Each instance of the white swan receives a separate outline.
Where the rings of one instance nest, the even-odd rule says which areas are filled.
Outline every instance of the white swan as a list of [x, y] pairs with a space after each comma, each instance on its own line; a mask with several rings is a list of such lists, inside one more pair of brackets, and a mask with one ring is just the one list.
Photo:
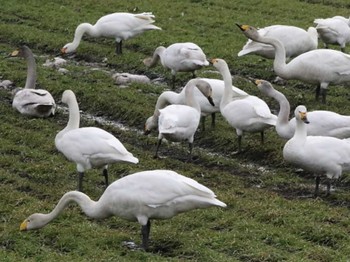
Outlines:
[[73, 42], [65, 45], [61, 50], [62, 53], [70, 53], [75, 51], [79, 45], [82, 37], [86, 33], [93, 37], [102, 37], [115, 38], [116, 42], [116, 53], [121, 55], [122, 51], [122, 41], [132, 38], [146, 31], [151, 30], [160, 30], [162, 29], [152, 24], [156, 21], [154, 21], [154, 15], [151, 13], [142, 13], [138, 14], [126, 13], [120, 12], [122, 13], [114, 13], [106, 15], [102, 17], [93, 25], [86, 23], [81, 24], [76, 28]]
[[291, 60], [287, 65], [286, 60], [285, 49], [279, 40], [272, 38], [264, 37], [259, 34], [256, 28], [248, 25], [238, 25], [244, 34], [244, 35], [253, 40], [259, 42], [270, 44], [274, 46], [276, 50], [274, 62], [274, 72], [280, 77], [287, 80], [292, 79], [299, 80], [304, 82], [318, 85], [316, 92], [316, 98], [317, 100], [320, 94], [322, 95], [322, 101], [326, 103], [326, 94], [329, 83], [338, 84], [350, 81], [350, 56], [338, 51], [326, 49], [318, 49], [307, 52], [300, 55]]
[[58, 150], [65, 155], [67, 159], [76, 163], [79, 176], [78, 179], [78, 190], [82, 192], [82, 183], [85, 170], [86, 170], [96, 167], [104, 167], [103, 171], [103, 175], [105, 178], [106, 188], [108, 185], [108, 178], [107, 165], [116, 162], [128, 162], [137, 164], [139, 160], [130, 153], [116, 137], [102, 129], [94, 127], [87, 127], [79, 128], [80, 122], [80, 116], [78, 104], [74, 93], [70, 90], [65, 90], [62, 96], [62, 102], [68, 105], [69, 111], [69, 118], [67, 126], [56, 135], [55, 140], [55, 145]]
[[158, 130], [159, 130], [158, 140], [155, 157], [158, 157], [158, 151], [163, 138], [172, 141], [180, 141], [187, 140], [189, 143], [189, 157], [191, 157], [195, 132], [198, 128], [200, 120], [200, 106], [194, 95], [194, 90], [196, 86], [214, 107], [214, 104], [211, 96], [212, 90], [210, 85], [205, 81], [197, 79], [191, 79], [185, 87], [186, 105], [173, 104], [159, 110]]
[[342, 52], [346, 52], [345, 51], [346, 44], [350, 42], [350, 28], [348, 23], [338, 18], [328, 18], [324, 19], [318, 18], [320, 19], [315, 19], [314, 22], [316, 25], [316, 29], [318, 33], [321, 40], [323, 41], [325, 48], [329, 48], [329, 44], [335, 44], [340, 46]]
[[116, 216], [129, 221], [136, 221], [141, 224], [142, 242], [143, 247], [147, 251], [151, 224], [150, 219], [168, 219], [180, 213], [186, 212], [195, 209], [205, 208], [213, 206], [226, 207], [226, 204], [217, 199], [213, 191], [203, 185], [192, 179], [181, 175], [171, 170], [152, 170], [135, 173], [126, 176], [114, 182], [107, 188], [98, 201], [91, 200], [88, 196], [83, 193], [75, 191], [65, 193], [51, 213], [46, 214], [36, 213], [31, 215], [21, 223], [20, 230], [30, 230], [42, 228], [58, 216], [70, 202], [76, 202], [87, 216], [96, 219], [103, 219], [112, 216]]
[[16, 57], [16, 56], [25, 58], [27, 61], [27, 77], [24, 89], [18, 89], [14, 95], [12, 106], [23, 115], [38, 117], [47, 117], [55, 114], [56, 104], [54, 99], [50, 93], [46, 90], [40, 89], [35, 89], [36, 85], [37, 72], [36, 71], [36, 64], [34, 56], [30, 48], [24, 45], [19, 48], [11, 53], [11, 56]]
[[142, 61], [148, 68], [155, 66], [159, 59], [163, 67], [171, 70], [172, 78], [172, 82], [173, 90], [175, 87], [175, 76], [177, 72], [192, 72], [194, 77], [194, 71], [210, 64], [209, 63], [203, 51], [199, 46], [193, 43], [188, 42], [184, 43], [176, 43], [171, 45], [167, 47], [161, 46], [157, 47], [152, 56], [147, 58]]
[[317, 175], [316, 179], [315, 196], [318, 196], [318, 191], [320, 179], [319, 175], [324, 175], [328, 178], [327, 191], [328, 195], [330, 192], [330, 180], [339, 178], [342, 174], [343, 171], [350, 171], [350, 144], [348, 141], [332, 137], [320, 136], [307, 136], [307, 131], [305, 123], [308, 123], [306, 107], [301, 105], [295, 109], [296, 127], [294, 136], [289, 140], [288, 140], [283, 149], [283, 156], [286, 161], [296, 166], [304, 169]]
[[[313, 27], [309, 27], [307, 31], [301, 28], [295, 26], [279, 25], [270, 26], [258, 29], [258, 31], [261, 36], [275, 38], [281, 41], [286, 51], [286, 58], [288, 59], [292, 57], [295, 57], [305, 52], [316, 49], [318, 45], [318, 35], [316, 29]], [[275, 59], [275, 48], [271, 45], [258, 42], [248, 39], [247, 43], [243, 46], [242, 50], [238, 54], [238, 56], [242, 56], [250, 54], [254, 54], [269, 59]]]
[[[350, 116], [341, 115], [337, 113], [331, 111], [321, 110], [316, 110], [308, 113], [308, 119], [310, 120], [310, 124], [307, 125], [307, 135], [318, 136], [330, 136], [340, 138], [350, 138]], [[295, 117], [289, 120], [290, 109], [290, 105], [286, 97], [280, 92], [274, 89], [271, 83], [267, 81], [263, 80], [256, 80], [255, 82], [260, 91], [264, 94], [275, 99], [279, 104], [280, 108], [276, 125], [276, 130], [279, 136], [285, 139], [290, 139], [294, 135], [296, 123]]]
[[350, 25], [350, 17], [348, 18], [343, 17], [345, 16], [334, 16], [330, 18], [335, 19], [339, 19], [343, 21], [348, 24], [349, 27]]
[[265, 129], [276, 125], [277, 116], [273, 115], [265, 101], [255, 96], [247, 95], [241, 95], [233, 91], [232, 87], [232, 77], [226, 61], [222, 59], [213, 59], [211, 62], [216, 69], [222, 74], [225, 85], [224, 93], [220, 105], [220, 109], [221, 113], [231, 126], [235, 128], [238, 136], [238, 152], [241, 152], [241, 143], [243, 132], [260, 132], [263, 143], [263, 133]]
[[[201, 92], [196, 88], [194, 90], [194, 95], [200, 106], [201, 113], [203, 122], [203, 130], [204, 128], [204, 121], [203, 117], [210, 115], [212, 116], [212, 127], [216, 126], [215, 125], [215, 113], [220, 112], [220, 103], [224, 90], [224, 82], [223, 80], [207, 78], [197, 78], [195, 79], [206, 81], [212, 88], [212, 98], [215, 106], [211, 105], [207, 98], [205, 98]], [[183, 88], [179, 94], [173, 91], [166, 91], [161, 94], [158, 98], [155, 107], [154, 114], [147, 119], [144, 126], [144, 134], [149, 134], [154, 128], [155, 130], [158, 126], [159, 110], [171, 104], [186, 104], [185, 88]], [[247, 95], [247, 93], [240, 89], [232, 85], [234, 91], [241, 95]]]

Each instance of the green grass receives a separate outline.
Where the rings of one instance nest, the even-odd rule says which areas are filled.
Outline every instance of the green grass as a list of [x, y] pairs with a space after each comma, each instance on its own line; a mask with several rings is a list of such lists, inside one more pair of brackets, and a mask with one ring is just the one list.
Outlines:
[[[273, 79], [272, 62], [255, 56], [237, 57], [237, 53], [247, 40], [234, 24], [238, 22], [260, 27], [276, 24], [289, 24], [306, 28], [312, 25], [314, 18], [338, 15], [348, 16], [349, 4], [347, 0], [317, 1], [240, 1], [184, 0], [118, 1], [106, 0], [46, 1], [40, 0], [18, 1], [1, 1], [0, 20], [0, 77], [14, 81], [16, 86], [23, 86], [26, 78], [26, 65], [24, 59], [8, 58], [8, 54], [22, 44], [27, 44], [37, 56], [38, 72], [38, 86], [49, 90], [58, 103], [64, 90], [72, 89], [76, 94], [82, 111], [127, 125], [131, 130], [121, 130], [111, 125], [103, 125], [91, 120], [82, 120], [82, 126], [99, 126], [114, 134], [140, 161], [139, 165], [116, 164], [109, 167], [111, 180], [139, 171], [162, 168], [171, 169], [193, 178], [209, 187], [229, 206], [225, 209], [213, 208], [185, 213], [166, 221], [154, 221], [151, 230], [151, 252], [128, 249], [122, 245], [123, 241], [141, 242], [140, 225], [114, 217], [101, 221], [90, 220], [73, 204], [54, 221], [39, 231], [19, 232], [19, 224], [29, 215], [36, 212], [49, 212], [65, 192], [76, 189], [76, 167], [55, 149], [54, 140], [55, 134], [66, 125], [67, 115], [60, 109], [54, 117], [47, 119], [33, 119], [22, 116], [11, 108], [11, 90], [0, 90], [0, 256], [2, 261], [240, 261], [346, 261], [350, 256], [349, 240], [350, 224], [349, 174], [345, 174], [335, 184], [337, 190], [329, 197], [311, 198], [304, 197], [313, 193], [314, 177], [306, 172], [300, 172], [283, 161], [282, 149], [285, 142], [271, 129], [266, 134], [266, 143], [260, 146], [258, 134], [246, 134], [243, 139], [244, 152], [239, 155], [232, 154], [237, 148], [235, 131], [218, 114], [216, 129], [210, 129], [208, 120], [206, 131], [197, 132], [194, 151], [195, 159], [192, 163], [185, 163], [187, 149], [185, 144], [164, 143], [160, 150], [166, 158], [159, 160], [153, 159], [157, 134], [143, 136], [141, 132], [146, 118], [152, 114], [157, 97], [167, 86], [136, 84], [124, 89], [118, 88], [111, 77], [112, 72], [125, 72], [145, 74], [152, 78], [163, 77], [169, 85], [171, 74], [160, 66], [148, 70], [141, 62], [159, 45], [169, 45], [175, 42], [192, 41], [201, 46], [208, 56], [226, 59], [235, 78], [235, 85], [250, 93], [264, 98], [274, 111], [279, 108], [275, 102], [261, 95], [255, 86], [247, 78]], [[156, 24], [164, 30], [148, 32], [124, 43], [123, 56], [114, 55], [114, 40], [84, 37], [74, 58], [67, 58], [69, 74], [63, 75], [53, 69], [42, 66], [46, 59], [56, 56], [63, 45], [72, 41], [75, 28], [81, 22], [94, 22], [103, 15], [115, 11], [137, 12], [152, 11], [156, 16]], [[326, 106], [314, 101], [314, 87], [290, 80], [285, 87], [274, 85], [289, 98], [292, 108], [299, 104], [305, 104], [309, 110], [324, 109], [350, 115], [349, 98], [349, 86], [330, 86]], [[100, 170], [89, 170], [84, 181], [85, 190], [92, 199], [98, 199], [104, 190]], [[212, 66], [197, 72], [198, 76], [221, 78], [212, 72]], [[184, 86], [191, 74], [180, 73], [177, 77], [177, 86]], [[91, 70], [97, 65], [107, 72]]]

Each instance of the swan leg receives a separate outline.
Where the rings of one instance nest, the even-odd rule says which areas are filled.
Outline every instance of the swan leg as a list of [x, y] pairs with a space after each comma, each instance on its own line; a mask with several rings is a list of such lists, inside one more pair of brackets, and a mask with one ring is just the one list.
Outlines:
[[194, 143], [189, 143], [189, 150], [188, 161], [191, 161], [192, 159], [193, 144]]
[[329, 196], [330, 194], [331, 185], [331, 181], [328, 177], [327, 179], [327, 187], [326, 196]]
[[158, 158], [158, 151], [161, 144], [162, 143], [162, 139], [158, 139], [156, 150], [154, 157], [154, 158]]
[[214, 128], [215, 128], [215, 123], [216, 115], [217, 114], [213, 113], [211, 115], [211, 121], [212, 119], [211, 123], [211, 127]]
[[147, 250], [148, 249], [149, 237], [151, 224], [149, 219], [147, 223], [147, 224], [142, 226], [141, 228], [142, 240], [142, 246], [144, 250]]
[[175, 76], [176, 75], [172, 75], [172, 90], [175, 90], [175, 78], [176, 80]]
[[242, 135], [238, 135], [238, 152], [236, 153], [241, 153], [241, 149], [242, 139]]
[[103, 171], [102, 175], [105, 177], [105, 187], [107, 188], [109, 184], [108, 177], [108, 173], [107, 168], [104, 168]]
[[201, 121], [202, 131], [205, 131], [205, 116], [201, 116]]
[[116, 54], [122, 54], [122, 41], [118, 42], [116, 42]]
[[326, 102], [327, 89], [325, 89], [321, 88], [322, 103], [325, 104]]
[[261, 134], [261, 144], [264, 144], [264, 132], [263, 131], [259, 134]]
[[83, 190], [82, 191], [82, 186], [84, 174], [84, 172], [78, 172], [78, 191], [82, 192]]
[[317, 197], [318, 197], [319, 188], [320, 180], [320, 176], [317, 175], [315, 180], [316, 184], [315, 185], [315, 189], [314, 196]]
[[321, 87], [319, 84], [316, 88], [315, 93], [315, 100], [318, 101], [319, 100], [319, 96], [321, 91]]

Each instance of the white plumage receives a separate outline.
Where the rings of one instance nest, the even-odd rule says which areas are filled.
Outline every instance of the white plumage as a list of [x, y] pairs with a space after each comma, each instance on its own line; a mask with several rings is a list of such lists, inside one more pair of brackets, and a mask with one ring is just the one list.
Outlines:
[[241, 152], [241, 141], [243, 132], [260, 132], [262, 137], [262, 143], [263, 141], [263, 133], [265, 129], [276, 125], [277, 116], [273, 115], [265, 101], [255, 96], [238, 94], [232, 90], [232, 78], [227, 63], [222, 59], [213, 59], [212, 62], [214, 66], [222, 75], [224, 80], [225, 86], [223, 97], [220, 104], [220, 109], [221, 113], [231, 126], [235, 128], [238, 136], [238, 152]]
[[[203, 94], [196, 88], [194, 88], [194, 94], [195, 98], [198, 102], [200, 104], [201, 116], [204, 117], [208, 115], [212, 115], [212, 127], [216, 126], [215, 125], [215, 118], [214, 114], [220, 111], [220, 103], [224, 90], [224, 82], [223, 80], [207, 78], [197, 78], [198, 80], [202, 80], [207, 82], [212, 88], [212, 98], [215, 105], [214, 107]], [[145, 134], [149, 133], [154, 129], [158, 127], [159, 110], [171, 104], [186, 104], [185, 88], [183, 88], [179, 94], [173, 91], [166, 91], [161, 94], [158, 98], [155, 107], [154, 114], [146, 120], [144, 127]], [[247, 93], [232, 85], [233, 90], [238, 93], [242, 95], [246, 95]]]
[[85, 33], [93, 37], [101, 37], [114, 38], [116, 42], [116, 53], [121, 55], [122, 51], [122, 41], [132, 38], [146, 31], [151, 30], [160, 30], [162, 29], [154, 25], [153, 25], [155, 16], [150, 13], [142, 13], [138, 14], [126, 13], [120, 12], [122, 13], [114, 13], [106, 15], [102, 17], [93, 25], [86, 23], [81, 24], [76, 28], [73, 42], [65, 45], [61, 50], [62, 53], [70, 53], [75, 51], [79, 45], [82, 37]]
[[283, 149], [283, 156], [286, 161], [296, 166], [304, 169], [317, 175], [316, 180], [315, 195], [317, 196], [319, 187], [320, 175], [326, 176], [328, 180], [327, 189], [327, 194], [330, 194], [330, 180], [339, 178], [342, 174], [342, 172], [350, 170], [350, 144], [348, 141], [332, 137], [320, 136], [307, 136], [307, 131], [305, 123], [308, 123], [306, 107], [301, 105], [295, 109], [296, 127], [294, 136], [289, 140], [288, 140]]
[[[320, 136], [330, 136], [340, 138], [350, 138], [350, 116], [341, 115], [337, 113], [331, 111], [321, 110], [316, 110], [308, 113], [308, 119], [310, 120], [310, 124], [307, 125], [307, 135]], [[278, 114], [278, 118], [276, 124], [276, 130], [279, 136], [285, 139], [289, 139], [294, 135], [296, 123], [295, 117], [289, 120], [290, 106], [289, 102], [285, 96], [280, 92], [274, 89], [272, 85], [268, 81], [262, 80], [256, 80], [256, 83], [261, 92], [266, 95], [275, 99], [279, 103], [280, 109]]]
[[195, 70], [199, 69], [205, 66], [210, 65], [206, 58], [206, 56], [202, 49], [197, 45], [190, 42], [184, 43], [175, 43], [167, 47], [161, 46], [157, 47], [152, 56], [143, 60], [144, 64], [148, 67], [152, 67], [156, 65], [159, 59], [163, 67], [167, 69], [171, 70], [173, 89], [175, 86], [175, 76], [177, 72], [192, 72], [194, 76]]
[[211, 97], [212, 89], [208, 82], [198, 79], [193, 79], [188, 82], [185, 88], [186, 105], [173, 104], [159, 110], [158, 129], [159, 130], [158, 141], [155, 157], [159, 156], [158, 155], [158, 150], [161, 144], [163, 138], [173, 141], [180, 141], [187, 140], [189, 143], [189, 156], [191, 157], [192, 150], [194, 138], [194, 135], [198, 127], [200, 120], [200, 106], [194, 95], [194, 90], [196, 86], [214, 107], [214, 104]]
[[320, 38], [323, 42], [326, 48], [328, 48], [330, 43], [331, 44], [335, 44], [340, 46], [342, 52], [346, 52], [345, 51], [346, 44], [350, 42], [350, 27], [348, 23], [341, 19], [337, 18], [328, 18], [324, 19], [318, 18], [320, 19], [315, 19], [314, 22], [316, 25], [316, 29], [318, 33]]
[[25, 58], [27, 61], [27, 77], [26, 82], [24, 88], [17, 89], [14, 95], [12, 106], [23, 115], [38, 117], [47, 117], [55, 114], [56, 104], [54, 99], [50, 93], [46, 90], [42, 89], [36, 89], [36, 81], [37, 75], [36, 68], [36, 64], [34, 56], [30, 48], [24, 45], [10, 54], [14, 57], [16, 56]]
[[[313, 27], [309, 27], [307, 31], [301, 28], [295, 26], [279, 25], [270, 26], [258, 29], [258, 31], [261, 36], [275, 38], [279, 40], [283, 45], [286, 51], [286, 58], [288, 59], [292, 57], [295, 57], [305, 52], [316, 49], [318, 44], [318, 35], [316, 29]], [[242, 56], [250, 54], [258, 55], [268, 59], [275, 59], [275, 48], [271, 45], [258, 42], [248, 39], [247, 43], [243, 46], [242, 50], [238, 54], [238, 56]]]
[[213, 191], [203, 185], [192, 179], [181, 175], [171, 170], [153, 170], [135, 173], [124, 177], [114, 182], [107, 188], [98, 201], [93, 201], [86, 195], [80, 192], [74, 191], [70, 191], [63, 196], [52, 212], [45, 214], [37, 213], [33, 214], [23, 221], [20, 227], [21, 230], [29, 230], [42, 228], [58, 216], [70, 202], [76, 202], [87, 216], [97, 219], [102, 219], [112, 216], [116, 216], [129, 221], [138, 221], [142, 226], [141, 230], [142, 236], [142, 244], [144, 249], [148, 249], [148, 243], [151, 223], [150, 219], [168, 219], [180, 213], [195, 209], [211, 207], [211, 206], [226, 207], [226, 204], [217, 199]]
[[69, 120], [66, 127], [56, 135], [55, 142], [56, 147], [60, 152], [64, 154], [67, 159], [76, 163], [79, 175], [78, 186], [78, 190], [82, 192], [82, 181], [85, 170], [86, 170], [96, 167], [104, 167], [103, 174], [105, 177], [106, 186], [108, 186], [108, 180], [107, 165], [117, 162], [123, 162], [138, 163], [138, 159], [131, 154], [116, 137], [102, 129], [94, 127], [87, 127], [79, 128], [80, 117], [78, 104], [74, 93], [70, 90], [65, 90], [62, 96], [62, 102], [67, 104], [69, 108]]
[[329, 83], [338, 84], [350, 81], [350, 56], [339, 51], [324, 49], [317, 49], [302, 54], [292, 59], [287, 65], [284, 46], [280, 41], [274, 38], [265, 37], [260, 35], [256, 28], [248, 25], [238, 25], [244, 34], [244, 35], [253, 40], [259, 42], [270, 44], [274, 46], [276, 51], [274, 62], [274, 72], [280, 77], [287, 80], [292, 79], [299, 80], [304, 82], [318, 85], [316, 92], [316, 98], [317, 100], [320, 94], [322, 95], [322, 101], [326, 103], [326, 93]]

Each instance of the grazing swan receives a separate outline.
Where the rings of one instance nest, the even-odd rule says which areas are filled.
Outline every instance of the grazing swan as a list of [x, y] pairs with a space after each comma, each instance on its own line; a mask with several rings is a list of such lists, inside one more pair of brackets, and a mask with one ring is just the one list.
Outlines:
[[329, 48], [329, 44], [335, 44], [340, 46], [342, 52], [345, 52], [345, 48], [346, 44], [350, 42], [350, 28], [348, 24], [348, 23], [343, 20], [336, 18], [329, 18], [325, 19], [315, 19], [314, 22], [316, 25], [316, 29], [321, 40], [323, 41], [325, 48]]
[[[202, 118], [210, 114], [212, 117], [212, 127], [216, 126], [215, 125], [215, 113], [220, 112], [219, 106], [223, 94], [224, 88], [224, 82], [223, 80], [207, 78], [197, 78], [198, 80], [202, 80], [207, 82], [212, 88], [212, 98], [215, 106], [211, 105], [208, 101], [203, 95], [197, 88], [194, 89], [194, 93], [195, 99], [199, 102]], [[147, 136], [154, 128], [155, 130], [158, 126], [159, 110], [170, 104], [186, 104], [185, 88], [183, 88], [180, 93], [178, 93], [171, 91], [165, 91], [158, 97], [153, 115], [146, 120], [144, 127], [144, 132]], [[233, 90], [238, 93], [242, 95], [247, 95], [247, 93], [232, 85]], [[204, 120], [202, 129], [204, 129]]]
[[86, 23], [82, 23], [76, 28], [73, 42], [65, 45], [61, 50], [62, 53], [70, 53], [75, 51], [79, 45], [82, 37], [86, 33], [93, 37], [102, 37], [115, 38], [116, 42], [116, 53], [121, 55], [122, 51], [122, 41], [132, 38], [146, 31], [151, 30], [160, 30], [162, 29], [152, 24], [156, 21], [153, 20], [154, 16], [152, 13], [142, 13], [138, 14], [126, 13], [114, 13], [103, 16], [93, 25]]
[[286, 60], [285, 49], [280, 41], [274, 38], [263, 37], [258, 32], [256, 28], [248, 25], [238, 25], [246, 37], [247, 37], [255, 41], [273, 45], [276, 49], [276, 53], [274, 61], [274, 72], [280, 77], [287, 80], [292, 79], [298, 80], [309, 83], [318, 85], [316, 92], [316, 98], [317, 100], [320, 94], [322, 95], [322, 102], [326, 103], [326, 95], [328, 86], [330, 83], [337, 84], [350, 81], [350, 56], [338, 51], [326, 49], [317, 49], [302, 54], [292, 59], [287, 65]]
[[116, 216], [129, 221], [136, 221], [141, 224], [142, 242], [142, 247], [147, 251], [151, 224], [150, 219], [168, 219], [180, 213], [186, 212], [194, 209], [207, 208], [213, 206], [226, 207], [226, 204], [217, 199], [213, 191], [203, 185], [192, 179], [181, 175], [171, 170], [151, 170], [136, 173], [126, 176], [114, 182], [107, 188], [98, 201], [91, 200], [86, 194], [75, 191], [71, 191], [64, 194], [52, 212], [47, 214], [37, 213], [30, 215], [20, 226], [20, 230], [30, 230], [42, 228], [54, 219], [67, 207], [70, 202], [76, 202], [87, 216], [96, 219], [103, 219], [112, 216]]
[[325, 175], [328, 181], [327, 186], [327, 195], [330, 195], [330, 179], [337, 179], [342, 175], [342, 171], [350, 171], [350, 144], [348, 141], [332, 137], [320, 136], [307, 136], [307, 131], [305, 123], [308, 123], [306, 107], [301, 105], [295, 109], [296, 127], [294, 136], [289, 140], [288, 140], [283, 149], [283, 156], [286, 161], [296, 166], [316, 174], [316, 179], [315, 196], [317, 196], [319, 187], [320, 175]]
[[[288, 59], [292, 57], [295, 57], [305, 52], [316, 49], [318, 45], [318, 35], [316, 29], [313, 27], [309, 27], [307, 31], [301, 28], [295, 26], [279, 25], [274, 25], [258, 29], [258, 31], [261, 36], [275, 38], [281, 41], [286, 51], [286, 58]], [[242, 50], [238, 54], [238, 56], [242, 56], [250, 54], [254, 54], [269, 59], [275, 59], [275, 48], [271, 45], [258, 42], [248, 39], [247, 43], [243, 46]]]
[[142, 61], [146, 66], [150, 68], [156, 65], [159, 59], [163, 67], [171, 70], [172, 78], [172, 82], [173, 90], [175, 87], [175, 76], [177, 72], [192, 72], [195, 78], [195, 70], [202, 68], [204, 66], [208, 66], [209, 62], [207, 61], [206, 56], [202, 50], [199, 46], [193, 43], [188, 42], [186, 43], [176, 43], [171, 45], [167, 47], [161, 46], [157, 47], [152, 56], [147, 58]]
[[201, 110], [200, 112], [200, 105], [194, 95], [194, 90], [196, 86], [208, 100], [212, 106], [215, 106], [211, 97], [212, 89], [208, 82], [198, 79], [191, 79], [185, 87], [185, 93], [186, 105], [173, 104], [159, 110], [158, 130], [159, 130], [158, 140], [155, 157], [158, 157], [158, 151], [163, 138], [172, 141], [178, 141], [187, 140], [189, 143], [189, 156], [191, 159], [194, 137], [194, 135], [199, 126]]
[[[308, 112], [308, 119], [311, 123], [307, 125], [307, 135], [318, 136], [330, 136], [340, 138], [350, 138], [350, 116], [341, 115], [337, 113], [331, 111], [319, 110], [315, 110], [317, 111]], [[296, 123], [295, 117], [289, 120], [290, 109], [290, 105], [286, 97], [280, 92], [274, 89], [271, 83], [267, 81], [263, 80], [256, 80], [257, 86], [262, 93], [266, 95], [275, 99], [279, 103], [280, 109], [278, 114], [278, 118], [276, 124], [276, 130], [279, 136], [285, 139], [290, 139], [294, 135]]]
[[222, 74], [225, 85], [224, 93], [220, 105], [220, 109], [221, 113], [231, 126], [235, 128], [238, 138], [238, 152], [241, 152], [241, 143], [243, 132], [260, 132], [262, 143], [264, 136], [264, 131], [265, 129], [276, 125], [277, 116], [272, 114], [268, 106], [264, 101], [257, 97], [246, 94], [247, 95], [241, 95], [237, 93], [231, 88], [232, 84], [232, 77], [227, 64], [225, 60], [221, 59], [213, 59], [211, 62], [216, 69]]
[[35, 89], [36, 85], [37, 72], [36, 71], [36, 64], [34, 56], [30, 48], [24, 45], [11, 53], [11, 56], [16, 57], [24, 57], [27, 61], [27, 77], [24, 89], [18, 89], [15, 94], [13, 99], [12, 106], [23, 115], [38, 117], [47, 117], [55, 114], [56, 104], [53, 97], [48, 91], [41, 89]]
[[66, 127], [56, 135], [55, 140], [56, 147], [60, 152], [64, 154], [67, 159], [76, 163], [79, 176], [78, 179], [78, 190], [82, 192], [82, 183], [85, 170], [86, 170], [96, 167], [104, 167], [103, 171], [106, 187], [108, 186], [108, 177], [107, 166], [112, 163], [119, 162], [128, 162], [137, 164], [139, 160], [130, 153], [116, 137], [102, 129], [94, 127], [87, 127], [79, 128], [80, 122], [80, 116], [78, 104], [74, 93], [70, 90], [65, 90], [62, 96], [62, 102], [68, 105], [69, 111], [69, 119]]

